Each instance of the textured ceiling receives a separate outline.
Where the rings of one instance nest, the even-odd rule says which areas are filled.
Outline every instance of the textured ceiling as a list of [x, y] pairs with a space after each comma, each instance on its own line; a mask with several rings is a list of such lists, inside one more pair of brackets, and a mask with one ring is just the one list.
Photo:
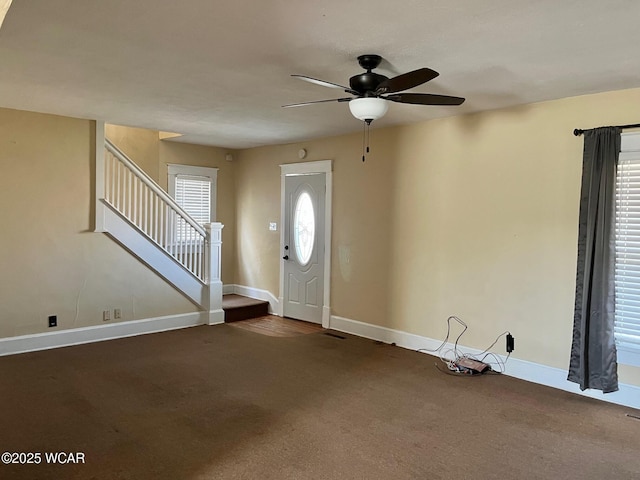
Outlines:
[[425, 66], [440, 72], [439, 77], [413, 91], [463, 96], [468, 99], [462, 107], [428, 107], [391, 103], [389, 113], [373, 126], [385, 126], [595, 92], [640, 87], [640, 27], [640, 3], [636, 0], [539, 0], [460, 0], [451, 2], [422, 0], [367, 0], [304, 2], [297, 0], [191, 0], [183, 2], [160, 0], [14, 0], [0, 32], [0, 106], [71, 116], [181, 133], [184, 141], [235, 148], [291, 142], [360, 130], [362, 125], [350, 115], [347, 103], [334, 103], [289, 109], [279, 108], [283, 104], [339, 97], [341, 92], [297, 80], [289, 74], [302, 74], [346, 85], [350, 76], [362, 72], [355, 59], [362, 53], [379, 53], [385, 59], [378, 72], [391, 76]]

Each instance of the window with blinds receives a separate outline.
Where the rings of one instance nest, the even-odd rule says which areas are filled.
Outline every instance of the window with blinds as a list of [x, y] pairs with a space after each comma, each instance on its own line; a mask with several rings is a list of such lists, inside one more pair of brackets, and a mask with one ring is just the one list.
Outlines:
[[616, 183], [615, 251], [615, 337], [617, 346], [622, 349], [633, 350], [640, 352], [640, 152], [622, 152], [619, 158]]
[[175, 182], [175, 201], [196, 221], [201, 225], [211, 222], [211, 179], [208, 177], [177, 175]]
[[[216, 215], [216, 198], [217, 168], [204, 167], [170, 164], [168, 168], [168, 179], [169, 193], [184, 210], [188, 213], [191, 218], [201, 225], [215, 221]], [[184, 220], [178, 219], [175, 226], [175, 238], [177, 242], [193, 240], [188, 237], [192, 232]]]

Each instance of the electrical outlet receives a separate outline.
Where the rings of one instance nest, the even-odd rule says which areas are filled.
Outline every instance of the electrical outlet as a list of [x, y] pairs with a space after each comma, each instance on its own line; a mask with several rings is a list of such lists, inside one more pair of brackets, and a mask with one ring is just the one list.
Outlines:
[[48, 317], [48, 326], [51, 327], [56, 327], [57, 325], [57, 315], [52, 315]]
[[109, 321], [111, 319], [110, 316], [110, 310], [104, 310], [103, 313], [103, 321]]
[[277, 231], [277, 223], [275, 222], [270, 222], [269, 225], [269, 230], [272, 231]]
[[509, 354], [510, 353], [515, 350], [515, 343], [514, 338], [509, 332], [506, 337], [506, 350]]
[[116, 319], [121, 319], [121, 309], [114, 309], [114, 313], [113, 318]]

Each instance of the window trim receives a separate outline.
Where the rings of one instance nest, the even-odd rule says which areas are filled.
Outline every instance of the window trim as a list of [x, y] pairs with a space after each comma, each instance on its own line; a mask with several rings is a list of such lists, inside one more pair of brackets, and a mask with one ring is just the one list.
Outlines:
[[175, 194], [176, 178], [180, 175], [202, 177], [206, 177], [210, 178], [211, 182], [210, 201], [211, 199], [210, 212], [210, 223], [217, 221], [216, 201], [217, 193], [217, 180], [218, 168], [212, 167], [206, 167], [176, 164], [167, 164], [168, 170], [168, 192], [171, 197], [175, 199]]

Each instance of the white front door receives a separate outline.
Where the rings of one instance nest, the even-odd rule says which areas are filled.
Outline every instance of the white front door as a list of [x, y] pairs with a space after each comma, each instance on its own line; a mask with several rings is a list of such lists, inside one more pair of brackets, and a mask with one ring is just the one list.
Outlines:
[[324, 279], [325, 200], [326, 190], [325, 174], [287, 175], [285, 179], [285, 211], [283, 239], [284, 279], [283, 316], [318, 323], [322, 323]]

